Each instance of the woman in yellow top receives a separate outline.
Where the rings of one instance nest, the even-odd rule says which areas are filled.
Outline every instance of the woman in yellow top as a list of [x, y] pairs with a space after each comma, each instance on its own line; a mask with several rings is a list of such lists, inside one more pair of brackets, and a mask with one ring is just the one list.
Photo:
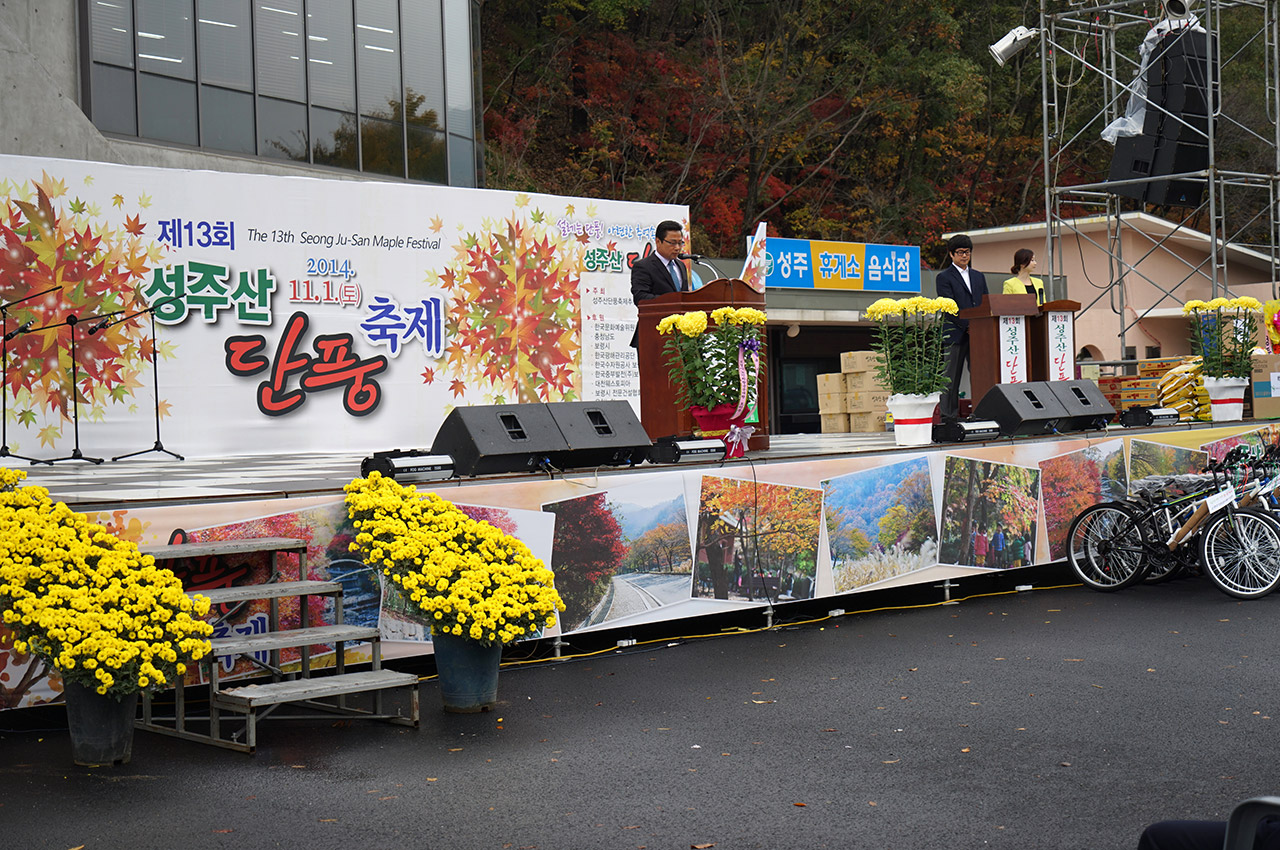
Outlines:
[[1035, 270], [1037, 263], [1033, 250], [1023, 248], [1016, 251], [1014, 257], [1011, 271], [1015, 276], [1005, 280], [1003, 286], [1003, 294], [1028, 294], [1033, 292], [1037, 297], [1037, 303], [1043, 305], [1045, 301], [1044, 283], [1040, 278], [1033, 277], [1031, 273]]

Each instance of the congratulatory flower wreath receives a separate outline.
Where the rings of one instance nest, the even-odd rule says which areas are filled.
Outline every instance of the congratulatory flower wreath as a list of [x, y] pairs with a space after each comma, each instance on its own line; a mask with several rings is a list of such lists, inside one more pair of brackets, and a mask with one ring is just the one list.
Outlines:
[[959, 306], [953, 299], [942, 297], [932, 299], [921, 296], [904, 299], [881, 298], [867, 308], [866, 317], [878, 324], [873, 348], [881, 354], [881, 365], [878, 370], [881, 381], [895, 394], [928, 394], [945, 390], [949, 381], [944, 373], [945, 353], [945, 315], [957, 315]]
[[739, 416], [754, 399], [761, 347], [761, 329], [768, 319], [765, 312], [751, 307], [737, 308], [727, 306], [711, 311], [709, 324], [707, 312], [699, 311], [668, 315], [658, 322], [657, 333], [669, 336], [664, 347], [671, 382], [676, 388], [679, 402], [711, 409], [720, 404], [735, 404]]
[[1207, 302], [1196, 299], [1183, 304], [1183, 313], [1189, 317], [1191, 325], [1191, 340], [1193, 353], [1202, 357], [1202, 375], [1215, 378], [1232, 377], [1245, 378], [1251, 374], [1253, 349], [1256, 343], [1257, 323], [1254, 314], [1262, 312], [1263, 306], [1256, 298], [1246, 296], [1230, 299], [1219, 297]]
[[210, 654], [213, 626], [200, 619], [209, 612], [210, 600], [202, 596], [188, 597], [173, 571], [156, 567], [152, 556], [141, 554], [134, 543], [120, 540], [63, 503], [53, 501], [44, 487], [16, 485], [27, 476], [20, 470], [0, 469], [0, 617], [13, 634], [13, 650], [20, 655], [35, 655], [57, 671], [64, 682], [73, 682], [117, 699], [140, 692], [180, 683], [188, 665]]
[[555, 625], [555, 613], [565, 607], [553, 585], [553, 573], [521, 541], [486, 522], [473, 519], [452, 503], [432, 493], [419, 494], [413, 486], [404, 486], [374, 470], [367, 478], [357, 478], [345, 487], [348, 512], [358, 533], [350, 548], [360, 553], [365, 564], [382, 572], [396, 584], [406, 598], [428, 617], [434, 634], [443, 632], [490, 646], [536, 636], [542, 627]]

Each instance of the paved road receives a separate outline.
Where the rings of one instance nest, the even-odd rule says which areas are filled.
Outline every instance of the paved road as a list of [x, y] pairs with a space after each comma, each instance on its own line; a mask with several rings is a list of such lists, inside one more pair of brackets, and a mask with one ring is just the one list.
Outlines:
[[[601, 656], [503, 670], [497, 712], [470, 716], [444, 715], [434, 680], [422, 684], [423, 725], [418, 731], [377, 724], [268, 720], [259, 725], [260, 752], [251, 756], [138, 732], [132, 764], [114, 770], [73, 768], [63, 719], [56, 709], [0, 714], [0, 836], [13, 850], [172, 850], [413, 848], [417, 850], [684, 850], [689, 847], [831, 850], [1132, 850], [1145, 823], [1168, 816], [1222, 817], [1243, 797], [1279, 793], [1280, 594], [1252, 602], [1234, 601], [1199, 579], [1103, 594], [1075, 587], [969, 599], [957, 605], [850, 615], [825, 622], [697, 641], [673, 638]], [[956, 598], [1000, 588], [963, 579]], [[793, 607], [779, 606], [776, 622], [800, 618]], [[886, 604], [884, 595], [860, 598], [866, 609]], [[855, 613], [859, 596], [843, 604]]]

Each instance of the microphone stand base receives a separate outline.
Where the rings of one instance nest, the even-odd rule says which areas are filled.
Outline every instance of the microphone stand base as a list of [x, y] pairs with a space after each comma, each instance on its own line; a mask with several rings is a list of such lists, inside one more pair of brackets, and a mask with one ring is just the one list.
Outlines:
[[0, 446], [0, 458], [12, 458], [29, 461], [33, 463], [39, 463], [44, 461], [26, 456], [19, 455], [10, 451], [9, 447], [6, 445]]
[[152, 448], [142, 450], [110, 458], [113, 462], [132, 457], [152, 452], [159, 452], [167, 454], [180, 461], [185, 460], [183, 456], [165, 448], [161, 442], [157, 440]]
[[33, 463], [43, 463], [51, 465], [57, 462], [72, 460], [83, 461], [97, 465], [103, 463], [105, 459], [83, 455], [80, 449], [76, 448], [71, 455], [52, 459], [38, 460], [34, 460]]

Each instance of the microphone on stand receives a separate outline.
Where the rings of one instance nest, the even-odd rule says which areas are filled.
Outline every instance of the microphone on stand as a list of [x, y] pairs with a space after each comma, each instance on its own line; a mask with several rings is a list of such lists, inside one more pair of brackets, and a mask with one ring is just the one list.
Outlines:
[[677, 258], [681, 260], [691, 260], [697, 262], [702, 260], [704, 256], [690, 253], [678, 253]]
[[86, 329], [89, 335], [94, 335], [99, 331], [104, 329], [112, 323], [112, 318], [105, 318]]
[[33, 318], [12, 331], [8, 332], [4, 337], [4, 341], [8, 341], [26, 332], [35, 324], [35, 320]]

